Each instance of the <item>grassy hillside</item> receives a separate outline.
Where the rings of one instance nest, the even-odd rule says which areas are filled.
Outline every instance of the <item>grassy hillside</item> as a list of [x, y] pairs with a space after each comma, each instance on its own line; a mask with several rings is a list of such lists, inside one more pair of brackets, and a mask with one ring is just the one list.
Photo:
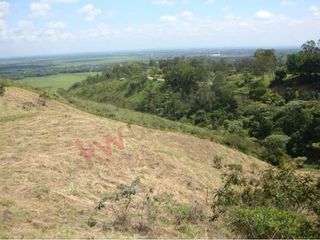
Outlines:
[[[221, 175], [227, 171], [226, 165], [241, 164], [247, 177], [258, 176], [260, 171], [266, 168], [267, 164], [259, 160], [219, 144], [178, 133], [149, 129], [92, 115], [49, 99], [44, 107], [38, 104], [38, 94], [11, 86], [0, 100], [0, 126], [1, 130], [0, 149], [0, 229], [0, 238], [47, 238], [56, 237], [61, 238], [144, 237], [191, 237], [200, 238], [204, 237], [217, 238], [234, 237], [221, 222], [203, 222], [194, 217], [200, 207], [205, 214], [210, 211], [209, 202], [213, 191], [222, 185]], [[123, 129], [124, 148], [118, 141], [112, 148], [112, 155], [98, 147], [106, 143], [106, 134], [111, 134], [114, 140], [119, 128]], [[140, 180], [135, 196], [105, 203], [102, 198], [109, 199], [117, 192], [129, 194], [136, 178]], [[90, 143], [94, 145], [94, 153], [102, 158], [85, 159], [86, 154], [80, 155], [79, 143], [84, 144], [84, 150], [90, 149]], [[213, 168], [213, 159], [222, 159], [222, 169]], [[189, 208], [195, 213], [189, 217]]]
[[21, 80], [19, 80], [19, 83], [25, 84], [34, 87], [43, 89], [52, 93], [53, 93], [58, 89], [60, 88], [67, 89], [73, 85], [74, 83], [83, 81], [84, 80], [89, 76], [95, 75], [96, 74], [100, 74], [97, 72], [87, 72], [83, 73], [76, 73], [60, 74], [42, 77], [33, 77], [25, 78]]
[[[177, 58], [146, 63], [135, 62], [127, 64], [115, 65], [105, 69], [101, 75], [89, 78], [79, 84], [74, 85], [62, 94], [67, 98], [72, 98], [72, 102], [101, 116], [107, 116], [103, 104], [111, 104], [119, 107], [151, 114], [177, 122], [197, 126], [205, 131], [219, 133], [219, 137], [223, 142], [244, 152], [252, 154], [274, 165], [280, 165], [284, 162], [296, 163], [301, 167], [305, 164], [319, 165], [320, 154], [319, 141], [320, 131], [319, 124], [320, 120], [319, 109], [320, 104], [318, 83], [320, 77], [316, 74], [302, 75], [295, 79], [281, 66], [275, 71], [276, 64], [267, 72], [263, 67], [268, 59], [261, 61], [260, 57], [255, 57], [252, 61], [251, 66], [243, 66], [239, 63], [231, 63], [201, 58]], [[267, 56], [270, 50], [265, 50]], [[209, 136], [214, 139], [218, 138]]]

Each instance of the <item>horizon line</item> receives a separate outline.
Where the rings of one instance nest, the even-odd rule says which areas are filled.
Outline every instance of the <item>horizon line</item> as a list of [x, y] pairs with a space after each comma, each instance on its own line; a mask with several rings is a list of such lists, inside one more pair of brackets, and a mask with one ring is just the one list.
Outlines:
[[97, 51], [70, 52], [66, 53], [48, 53], [31, 55], [26, 55], [4, 56], [0, 56], [0, 60], [4, 60], [24, 58], [50, 57], [59, 56], [64, 56], [83, 55], [90, 54], [94, 55], [103, 54], [129, 53], [144, 52], [149, 52], [156, 51], [154, 52], [165, 51], [170, 51], [205, 50], [243, 50], [266, 49], [283, 50], [290, 49], [300, 49], [301, 46], [286, 45], [272, 46], [268, 46], [236, 46], [230, 47], [232, 46], [216, 47], [192, 47], [170, 48], [156, 48], [124, 49]]

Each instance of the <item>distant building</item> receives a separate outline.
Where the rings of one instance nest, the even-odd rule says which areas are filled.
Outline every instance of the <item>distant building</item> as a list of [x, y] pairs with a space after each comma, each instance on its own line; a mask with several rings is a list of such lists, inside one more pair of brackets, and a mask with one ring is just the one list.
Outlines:
[[220, 53], [213, 53], [209, 55], [212, 57], [220, 57], [224, 54]]

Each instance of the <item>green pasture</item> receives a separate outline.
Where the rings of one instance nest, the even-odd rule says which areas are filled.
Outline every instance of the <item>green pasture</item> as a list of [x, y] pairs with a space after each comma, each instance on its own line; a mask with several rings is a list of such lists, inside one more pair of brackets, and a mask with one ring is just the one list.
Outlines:
[[73, 85], [74, 83], [83, 81], [84, 80], [89, 76], [99, 74], [99, 72], [86, 72], [82, 73], [76, 73], [60, 74], [41, 77], [33, 77], [25, 78], [21, 80], [17, 81], [18, 82], [22, 84], [25, 84], [36, 88], [40, 88], [50, 92], [50, 93], [54, 93], [57, 89], [61, 88], [66, 89]]

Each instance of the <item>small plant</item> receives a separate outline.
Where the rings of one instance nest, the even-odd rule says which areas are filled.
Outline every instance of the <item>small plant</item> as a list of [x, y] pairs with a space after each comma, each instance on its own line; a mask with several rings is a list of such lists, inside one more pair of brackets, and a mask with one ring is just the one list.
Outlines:
[[3, 84], [0, 83], [0, 97], [4, 96], [5, 92], [5, 86], [4, 88]]
[[36, 107], [36, 105], [31, 102], [24, 102], [22, 105], [22, 109], [26, 111], [30, 111], [31, 109]]
[[45, 93], [41, 93], [39, 96], [37, 103], [42, 106], [46, 106], [46, 103], [49, 98], [49, 95]]
[[171, 212], [174, 216], [175, 220], [175, 224], [180, 225], [186, 222], [196, 223], [198, 221], [203, 220], [204, 216], [204, 214], [203, 207], [197, 201], [193, 201], [190, 206], [186, 206], [182, 205], [173, 207], [171, 210]]
[[304, 164], [307, 160], [307, 158], [305, 157], [297, 157], [293, 159], [294, 162], [298, 168], [303, 168]]
[[243, 169], [242, 165], [238, 164], [230, 164], [226, 166], [228, 167], [228, 169], [232, 171], [241, 172], [243, 171]]
[[222, 157], [224, 156], [216, 155], [215, 154], [213, 161], [213, 167], [219, 169], [223, 168], [222, 167], [222, 162], [224, 158]]
[[97, 222], [97, 220], [95, 218], [91, 217], [90, 217], [87, 222], [87, 225], [92, 228], [92, 227], [96, 226]]
[[110, 208], [112, 210], [115, 217], [111, 224], [115, 230], [120, 231], [127, 231], [130, 226], [130, 215], [132, 215], [131, 210], [133, 211], [133, 206], [132, 204], [133, 200], [133, 196], [135, 196], [137, 192], [137, 187], [140, 182], [139, 178], [135, 179], [130, 185], [126, 185], [122, 184], [117, 187], [119, 190], [110, 195], [105, 197], [101, 200], [100, 200], [95, 208], [96, 210], [100, 210], [106, 207], [106, 203], [109, 202]]

